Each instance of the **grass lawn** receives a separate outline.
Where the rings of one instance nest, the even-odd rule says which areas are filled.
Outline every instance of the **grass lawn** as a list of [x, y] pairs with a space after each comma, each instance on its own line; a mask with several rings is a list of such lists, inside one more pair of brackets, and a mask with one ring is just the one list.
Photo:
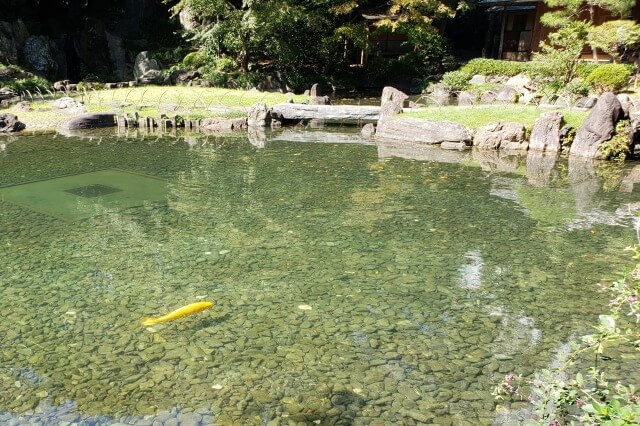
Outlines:
[[[67, 94], [71, 97], [84, 103], [88, 113], [95, 112], [106, 112], [129, 113], [136, 111], [142, 116], [156, 117], [163, 113], [170, 115], [176, 114], [191, 119], [214, 117], [243, 117], [251, 106], [257, 103], [264, 103], [269, 106], [288, 101], [291, 97], [296, 102], [303, 102], [307, 97], [298, 95], [218, 88], [189, 87], [183, 86], [143, 86], [127, 88], [94, 90], [89, 88]], [[28, 96], [26, 100], [31, 101], [32, 111], [12, 111], [27, 125], [27, 129], [50, 129], [71, 118], [69, 115], [52, 109], [53, 100], [67, 95], [61, 92], [54, 93], [48, 92], [43, 94], [33, 94], [32, 98]]]
[[[548, 109], [542, 109], [535, 106], [512, 104], [507, 105], [485, 105], [460, 107], [456, 106], [440, 107], [428, 107], [415, 112], [407, 112], [397, 116], [399, 118], [404, 118], [408, 117], [429, 119], [436, 121], [450, 121], [460, 123], [472, 128], [476, 128], [490, 123], [499, 121], [506, 122], [516, 122], [521, 123], [530, 129], [538, 117], [545, 112], [551, 111]], [[558, 110], [564, 115], [565, 122], [575, 128], [579, 127], [587, 116], [589, 112], [581, 111], [576, 111], [565, 109]]]

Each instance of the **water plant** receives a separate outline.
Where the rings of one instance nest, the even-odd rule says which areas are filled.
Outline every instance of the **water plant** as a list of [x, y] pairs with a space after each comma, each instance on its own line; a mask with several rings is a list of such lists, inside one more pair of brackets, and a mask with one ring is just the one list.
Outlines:
[[[636, 261], [636, 266], [609, 285], [601, 285], [602, 290], [610, 295], [607, 312], [599, 316], [592, 333], [584, 336], [575, 343], [562, 364], [557, 368], [538, 372], [533, 380], [528, 381], [512, 374], [506, 375], [493, 392], [497, 399], [529, 400], [533, 411], [532, 424], [560, 425], [565, 424], [632, 425], [640, 423], [640, 396], [634, 384], [610, 379], [611, 373], [610, 368], [604, 361], [617, 360], [624, 364], [624, 358], [615, 356], [624, 347], [640, 353], [640, 244], [627, 249]], [[640, 218], [636, 226], [637, 237], [640, 243]]]

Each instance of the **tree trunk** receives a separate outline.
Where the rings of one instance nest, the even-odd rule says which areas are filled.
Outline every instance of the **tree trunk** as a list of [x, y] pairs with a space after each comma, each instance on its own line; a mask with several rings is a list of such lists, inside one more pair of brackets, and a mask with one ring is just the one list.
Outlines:
[[[593, 26], [595, 23], [595, 7], [592, 3], [589, 7], [590, 22]], [[592, 55], [593, 61], [598, 64], [598, 56], [597, 49], [595, 46], [591, 45]]]

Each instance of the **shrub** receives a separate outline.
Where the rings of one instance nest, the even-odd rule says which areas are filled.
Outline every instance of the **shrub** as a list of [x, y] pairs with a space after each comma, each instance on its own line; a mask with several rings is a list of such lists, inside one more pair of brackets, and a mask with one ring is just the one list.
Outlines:
[[618, 160], [623, 161], [629, 153], [630, 137], [631, 125], [629, 120], [622, 120], [617, 123], [614, 136], [610, 140], [603, 142], [600, 146], [600, 151], [603, 157], [608, 160]]
[[462, 71], [452, 71], [446, 73], [442, 76], [441, 83], [444, 88], [450, 91], [461, 91], [466, 89], [469, 85], [469, 81], [470, 75]]
[[581, 79], [575, 79], [570, 82], [564, 87], [564, 93], [569, 96], [572, 100], [572, 102], [577, 98], [583, 97], [588, 95], [591, 89], [590, 85]]
[[44, 92], [48, 90], [52, 87], [51, 83], [45, 79], [37, 76], [32, 76], [32, 77], [7, 81], [0, 81], [0, 87], [8, 87], [14, 92], [18, 94], [22, 94], [27, 91], [32, 92]]
[[228, 56], [221, 56], [215, 59], [215, 70], [222, 72], [230, 72], [238, 69], [236, 61], [232, 58]]
[[600, 66], [599, 64], [592, 62], [586, 62], [582, 61], [584, 62], [579, 62], [576, 67], [576, 76], [579, 78], [583, 79], [583, 80], [587, 78], [591, 72]]
[[608, 91], [619, 91], [627, 86], [630, 78], [630, 72], [627, 66], [620, 64], [605, 64], [597, 67], [590, 73], [586, 79], [593, 89], [600, 93]]
[[194, 69], [203, 66], [205, 63], [205, 57], [201, 52], [197, 51], [196, 52], [192, 52], [188, 54], [183, 58], [182, 63], [186, 67]]
[[504, 76], [513, 76], [527, 73], [528, 63], [511, 61], [480, 58], [475, 58], [470, 61], [459, 69], [469, 75], [473, 75], [478, 74], [488, 76], [495, 76], [499, 75]]

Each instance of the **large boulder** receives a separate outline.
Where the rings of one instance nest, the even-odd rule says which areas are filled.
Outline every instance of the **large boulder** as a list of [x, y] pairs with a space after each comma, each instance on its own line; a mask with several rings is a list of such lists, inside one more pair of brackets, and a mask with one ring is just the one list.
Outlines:
[[273, 72], [266, 75], [260, 83], [258, 83], [257, 88], [258, 90], [268, 92], [272, 92], [287, 93], [289, 90], [285, 77], [279, 72]]
[[309, 92], [309, 96], [313, 97], [317, 97], [324, 96], [325, 94], [324, 86], [319, 83], [314, 83], [311, 88]]
[[188, 32], [193, 31], [198, 27], [198, 21], [193, 11], [190, 7], [186, 6], [187, 7], [183, 7], [178, 15], [178, 18], [181, 26]]
[[402, 112], [405, 100], [406, 100], [410, 97], [401, 91], [390, 86], [388, 86], [383, 88], [381, 99], [381, 106], [387, 102], [391, 102], [394, 107], [394, 113], [398, 113]]
[[5, 100], [7, 100], [13, 98], [15, 95], [13, 91], [11, 89], [7, 88], [0, 88], [0, 101]]
[[520, 96], [520, 92], [515, 88], [511, 86], [505, 86], [497, 91], [496, 97], [495, 101], [503, 103], [514, 103], [518, 102]]
[[445, 121], [433, 121], [421, 119], [409, 118], [395, 119], [380, 120], [376, 129], [376, 138], [399, 140], [413, 142], [417, 142], [429, 145], [436, 145], [445, 142], [459, 142], [470, 143], [472, 137], [470, 129], [461, 124]]
[[542, 114], [535, 123], [532, 130], [529, 142], [529, 149], [538, 151], [557, 152], [561, 151], [562, 147], [561, 142], [561, 129], [563, 116], [560, 112], [555, 111]]
[[497, 97], [497, 93], [496, 92], [491, 90], [492, 91], [487, 91], [482, 94], [480, 98], [480, 104], [490, 104], [494, 103]]
[[586, 97], [583, 97], [578, 99], [575, 105], [575, 107], [579, 109], [586, 110], [593, 108], [596, 104], [598, 100], [598, 98], [594, 96], [590, 96]]
[[463, 91], [458, 94], [458, 106], [471, 106], [476, 104], [477, 102], [477, 96], [473, 93], [465, 91]]
[[238, 119], [218, 118], [206, 118], [201, 121], [200, 125], [201, 129], [208, 131], [235, 131], [244, 129], [246, 127], [247, 119], [242, 118]]
[[247, 126], [251, 128], [252, 127], [266, 127], [270, 125], [272, 120], [271, 116], [271, 112], [264, 103], [259, 103], [252, 106], [249, 111], [247, 117]]
[[361, 136], [366, 138], [370, 138], [374, 136], [375, 134], [375, 127], [373, 123], [367, 123], [362, 127], [361, 132]]
[[95, 114], [85, 114], [71, 119], [61, 124], [60, 127], [65, 130], [76, 130], [97, 128], [112, 127], [116, 125], [115, 115], [108, 113], [99, 113]]
[[611, 92], [606, 92], [599, 97], [597, 103], [583, 124], [578, 130], [575, 137], [570, 150], [570, 154], [580, 156], [592, 158], [601, 158], [601, 154], [599, 150], [601, 144], [609, 139], [614, 135], [616, 122], [623, 118], [624, 113], [621, 105], [617, 97]]
[[528, 76], [521, 74], [517, 75], [509, 78], [505, 84], [506, 86], [510, 86], [516, 88], [523, 88], [527, 87], [531, 84], [531, 80]]
[[18, 121], [18, 117], [13, 114], [6, 113], [4, 114], [0, 114], [0, 133], [7, 133], [20, 131], [26, 128], [24, 123]]
[[483, 126], [478, 129], [473, 140], [473, 145], [480, 149], [496, 149], [519, 150], [527, 150], [527, 143], [525, 140], [525, 129], [522, 124], [513, 122], [499, 122]]
[[76, 102], [73, 98], [69, 97], [64, 97], [56, 99], [53, 103], [53, 108], [59, 110], [77, 110], [82, 108], [82, 103]]
[[25, 43], [24, 51], [25, 60], [31, 69], [38, 74], [51, 77], [51, 76], [55, 76], [58, 70], [58, 65], [56, 59], [56, 48], [54, 43], [46, 36], [29, 36]]
[[16, 64], [18, 57], [17, 47], [13, 37], [13, 33], [11, 23], [7, 22], [0, 21], [0, 63], [11, 64]]
[[477, 75], [473, 75], [471, 79], [469, 80], [469, 84], [474, 85], [484, 85], [486, 82], [486, 77], [483, 75], [475, 74]]
[[162, 73], [159, 65], [157, 61], [149, 56], [149, 52], [145, 51], [139, 53], [136, 57], [134, 65], [133, 74], [136, 81], [143, 84], [147, 84], [157, 82], [160, 78]]
[[441, 84], [436, 84], [433, 88], [431, 93], [430, 98], [433, 104], [440, 106], [446, 106], [450, 104], [452, 98], [452, 94], [449, 90], [444, 88]]

